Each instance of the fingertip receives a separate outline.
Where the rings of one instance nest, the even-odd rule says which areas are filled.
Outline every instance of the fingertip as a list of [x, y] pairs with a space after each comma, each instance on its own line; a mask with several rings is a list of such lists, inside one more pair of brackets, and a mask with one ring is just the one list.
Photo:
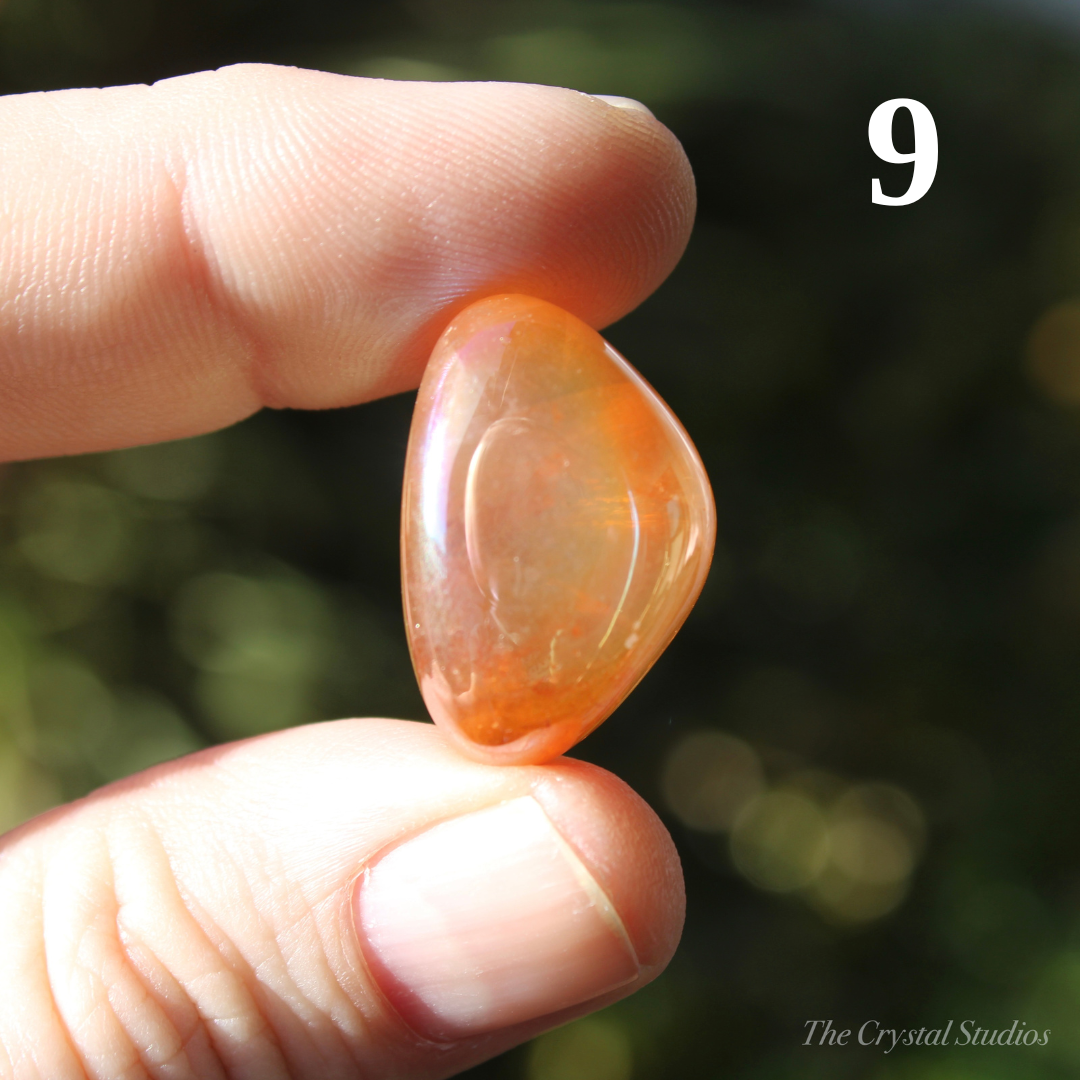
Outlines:
[[431, 83], [386, 81], [259, 66], [229, 69], [231, 97], [244, 101], [244, 80], [254, 80], [273, 131], [290, 126], [297, 148], [291, 160], [308, 168], [263, 167], [259, 190], [219, 190], [225, 176], [243, 174], [245, 162], [194, 168], [212, 178], [205, 188], [193, 184], [192, 218], [218, 261], [228, 300], [273, 346], [258, 365], [262, 396], [267, 403], [308, 409], [348, 404], [416, 387], [437, 338], [457, 312], [477, 300], [497, 293], [522, 293], [550, 301], [600, 329], [639, 305], [670, 273], [688, 243], [696, 202], [692, 169], [676, 137], [649, 114], [615, 107], [579, 91], [543, 85], [485, 82]]
[[640, 986], [663, 971], [679, 945], [685, 919], [686, 898], [681, 859], [669, 831], [650, 804], [619, 776], [595, 764], [563, 756], [539, 765], [479, 764], [461, 757], [460, 748], [443, 727], [411, 724], [413, 736], [436, 751], [440, 758], [457, 770], [464, 769], [479, 776], [502, 776], [516, 793], [527, 793], [537, 801], [564, 840], [575, 850], [614, 906], [627, 931], [641, 966]]
[[616, 775], [588, 763], [565, 757], [540, 770], [532, 793], [567, 841], [577, 851], [618, 910], [642, 966], [642, 984], [659, 974], [672, 958], [680, 940], [685, 917], [685, 889], [680, 858], [670, 834], [649, 804]]
[[542, 767], [490, 767], [462, 761], [447, 747], [449, 768], [517, 776], [512, 797], [439, 821], [376, 854], [357, 881], [353, 902], [360, 951], [390, 1007], [421, 1037], [448, 1044], [475, 1037], [543, 1029], [633, 992], [658, 975], [671, 959], [681, 934], [685, 904], [680, 863], [670, 837], [648, 805], [618, 778], [594, 766], [564, 758]]
[[367, 870], [356, 893], [356, 921], [369, 967], [392, 1006], [417, 1033], [447, 1043], [497, 1031], [586, 1002], [637, 981], [642, 968], [622, 921], [605, 892], [535, 799], [523, 796], [440, 823], [387, 852]]
[[669, 831], [650, 804], [619, 776], [595, 764], [564, 756], [542, 764], [505, 765], [484, 763], [461, 756], [460, 748], [444, 728], [429, 724], [380, 721], [391, 740], [410, 739], [412, 754], [431, 760], [433, 767], [463, 777], [471, 788], [496, 777], [504, 799], [527, 794], [536, 800], [564, 840], [572, 847], [613, 903], [626, 929], [642, 968], [641, 985], [657, 975], [667, 966], [679, 943], [685, 919], [685, 886], [680, 856]]

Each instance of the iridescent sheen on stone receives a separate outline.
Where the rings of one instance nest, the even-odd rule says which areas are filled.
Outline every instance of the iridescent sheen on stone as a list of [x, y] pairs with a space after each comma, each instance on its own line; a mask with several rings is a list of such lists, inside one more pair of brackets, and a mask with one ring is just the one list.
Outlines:
[[657, 394], [599, 334], [569, 313], [535, 298], [510, 294], [478, 301], [456, 316], [436, 346], [422, 381], [412, 423], [404, 481], [402, 556], [404, 603], [411, 654], [424, 699], [433, 718], [469, 756], [498, 763], [539, 763], [561, 754], [601, 723], [636, 685], [678, 631], [704, 583], [713, 550], [716, 515], [707, 475], [687, 434]]

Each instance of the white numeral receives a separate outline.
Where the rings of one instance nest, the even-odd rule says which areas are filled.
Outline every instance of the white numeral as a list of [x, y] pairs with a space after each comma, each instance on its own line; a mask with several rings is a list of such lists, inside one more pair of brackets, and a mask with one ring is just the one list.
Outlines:
[[[874, 110], [869, 122], [869, 140], [874, 153], [885, 162], [896, 163], [914, 162], [914, 170], [909, 188], [903, 195], [892, 197], [883, 195], [879, 178], [872, 179], [872, 202], [879, 205], [902, 206], [914, 203], [925, 195], [935, 179], [938, 161], [938, 140], [935, 122], [928, 108], [919, 101], [905, 98], [896, 98], [883, 103]], [[910, 111], [914, 127], [915, 151], [907, 154], [896, 151], [892, 131], [894, 115], [900, 107]]]

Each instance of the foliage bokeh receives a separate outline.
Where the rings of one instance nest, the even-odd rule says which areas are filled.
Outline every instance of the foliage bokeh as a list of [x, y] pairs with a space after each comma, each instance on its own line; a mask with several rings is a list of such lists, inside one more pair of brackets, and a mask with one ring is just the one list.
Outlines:
[[[1080, 41], [1005, 6], [787, 3], [614, 3], [466, 0], [363, 3], [344, 0], [9, 0], [0, 13], [0, 91], [147, 81], [240, 60], [278, 61], [384, 78], [529, 80], [642, 98], [683, 139], [699, 181], [700, 218], [686, 258], [658, 294], [607, 333], [672, 404], [699, 446], [718, 496], [720, 546], [704, 596], [676, 643], [618, 713], [575, 752], [624, 776], [664, 815], [682, 851], [690, 895], [686, 936], [670, 971], [643, 993], [475, 1070], [477, 1076], [555, 1080], [667, 1077], [867, 1077], [879, 1080], [1071, 1077], [1080, 1064], [1080, 799], [1080, 285]], [[339, 714], [424, 717], [404, 644], [397, 573], [398, 503], [411, 396], [323, 414], [264, 413], [230, 430], [184, 443], [7, 467], [0, 475], [0, 827], [149, 764], [216, 741]], [[871, 206], [869, 177], [902, 191], [905, 167], [882, 165], [868, 149], [865, 124], [877, 103], [899, 95], [921, 99], [937, 119], [942, 163], [930, 194], [904, 210]], [[807, 1020], [937, 1029], [951, 1019], [1007, 1029], [1014, 1019], [1053, 1033], [1047, 1047], [866, 1049], [803, 1046]]]

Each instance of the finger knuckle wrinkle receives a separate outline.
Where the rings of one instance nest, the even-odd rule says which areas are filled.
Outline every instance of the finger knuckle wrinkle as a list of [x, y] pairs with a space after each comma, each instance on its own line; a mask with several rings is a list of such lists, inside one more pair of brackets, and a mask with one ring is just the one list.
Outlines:
[[[130, 868], [118, 866], [103, 829], [67, 842], [48, 862], [42, 894], [43, 951], [54, 1013], [85, 1076], [136, 1079], [226, 1076], [198, 1009], [142, 932], [149, 910], [133, 913], [125, 895]], [[145, 886], [151, 893], [163, 884], [151, 873]]]
[[[266, 335], [259, 331], [259, 317], [239, 296], [234, 278], [237, 274], [251, 272], [232, 266], [237, 259], [218, 250], [205, 207], [207, 194], [196, 194], [206, 183], [204, 174], [214, 175], [218, 170], [199, 159], [197, 151], [168, 168], [169, 211], [173, 218], [168, 228], [176, 238], [176, 260], [188, 289], [197, 297], [218, 340], [216, 344], [245, 386], [253, 407], [278, 404], [272, 374], [277, 361]], [[211, 180], [211, 191], [219, 181]]]

